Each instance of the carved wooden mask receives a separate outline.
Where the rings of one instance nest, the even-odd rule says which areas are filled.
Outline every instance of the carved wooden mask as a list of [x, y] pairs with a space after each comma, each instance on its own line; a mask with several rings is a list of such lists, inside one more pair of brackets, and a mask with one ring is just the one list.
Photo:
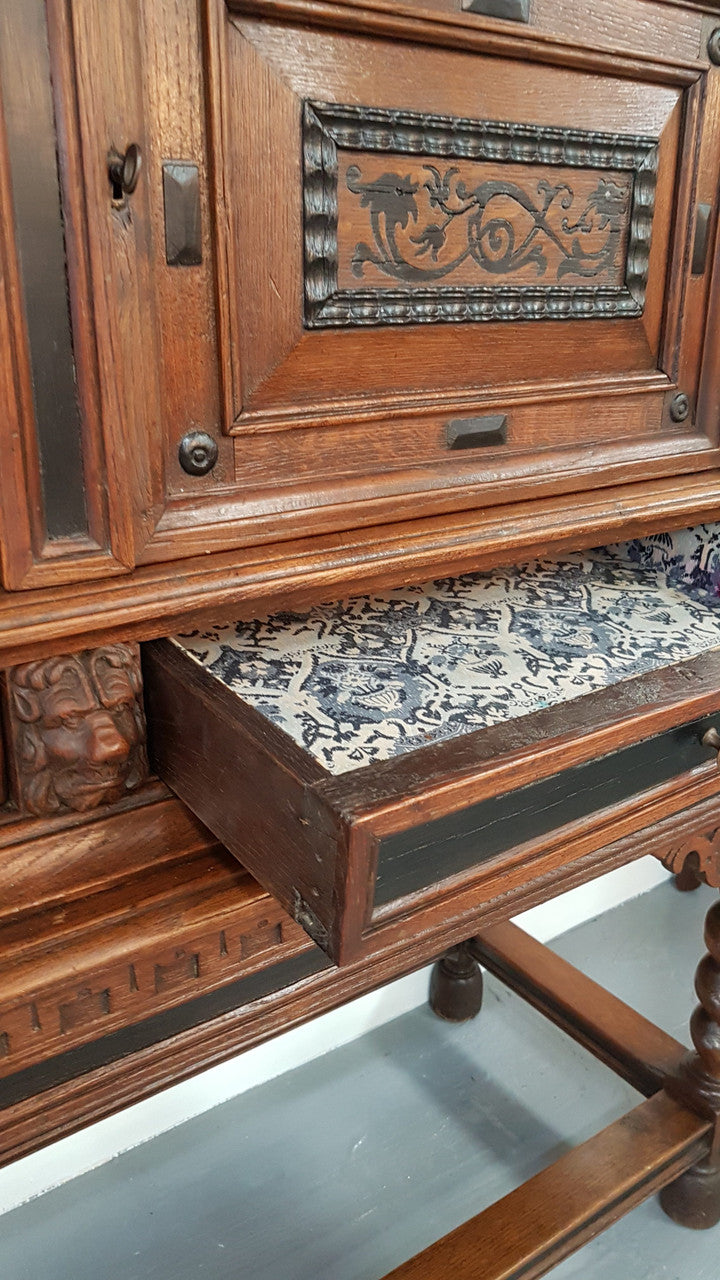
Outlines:
[[67, 810], [84, 812], [118, 800], [141, 785], [148, 773], [139, 652], [136, 645], [118, 644], [17, 666], [8, 672], [8, 701], [15, 776], [20, 807], [38, 816]]

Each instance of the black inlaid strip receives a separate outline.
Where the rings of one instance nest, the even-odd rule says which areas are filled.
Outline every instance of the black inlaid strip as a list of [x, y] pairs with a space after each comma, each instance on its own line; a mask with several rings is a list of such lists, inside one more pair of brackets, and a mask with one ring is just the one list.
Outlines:
[[16, 242], [27, 331], [46, 530], [50, 539], [88, 534], [82, 463], [80, 414], [77, 397], [66, 269], [66, 257], [45, 5], [43, 0], [4, 0], [0, 8], [0, 84], [7, 135]]
[[329, 966], [331, 962], [319, 951], [313, 950], [284, 961], [131, 1026], [122, 1029], [20, 1071], [0, 1080], [0, 1110], [14, 1105], [28, 1098], [151, 1046], [198, 1025], [289, 987]]
[[711, 720], [706, 720], [681, 727], [507, 793], [483, 801], [468, 808], [383, 839], [379, 847], [375, 895], [376, 908], [465, 871], [515, 847], [670, 780], [712, 759], [712, 754], [700, 741]]

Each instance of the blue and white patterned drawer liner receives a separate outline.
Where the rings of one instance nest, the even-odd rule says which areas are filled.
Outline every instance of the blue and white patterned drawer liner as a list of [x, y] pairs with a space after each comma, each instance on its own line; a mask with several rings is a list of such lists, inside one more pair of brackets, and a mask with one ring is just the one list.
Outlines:
[[283, 613], [173, 637], [179, 647], [297, 742], [334, 775], [568, 700], [720, 646], [720, 524], [533, 562], [523, 567], [471, 574], [316, 608], [304, 614]]

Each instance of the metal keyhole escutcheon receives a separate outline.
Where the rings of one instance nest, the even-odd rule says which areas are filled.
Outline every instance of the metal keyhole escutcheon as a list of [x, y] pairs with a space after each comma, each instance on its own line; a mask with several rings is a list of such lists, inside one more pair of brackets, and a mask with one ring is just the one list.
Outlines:
[[113, 199], [121, 200], [135, 191], [142, 167], [142, 156], [139, 144], [131, 143], [123, 154], [113, 151], [108, 158], [108, 173], [113, 189]]

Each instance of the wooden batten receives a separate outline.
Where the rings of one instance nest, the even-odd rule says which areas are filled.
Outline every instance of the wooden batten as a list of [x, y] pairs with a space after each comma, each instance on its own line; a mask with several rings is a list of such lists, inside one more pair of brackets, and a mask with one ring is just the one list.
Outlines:
[[539, 1174], [409, 1262], [395, 1269], [384, 1280], [435, 1280], [436, 1276], [451, 1275], [457, 1280], [522, 1280], [536, 1280], [630, 1209], [640, 1203], [701, 1158], [709, 1144], [709, 1123], [659, 1093], [560, 1159]]
[[538, 943], [521, 929], [510, 922], [482, 931], [471, 941], [472, 954], [504, 983], [646, 1096], [656, 1093], [670, 1075], [675, 1074], [688, 1051], [686, 1046], [675, 1040], [549, 949]]

